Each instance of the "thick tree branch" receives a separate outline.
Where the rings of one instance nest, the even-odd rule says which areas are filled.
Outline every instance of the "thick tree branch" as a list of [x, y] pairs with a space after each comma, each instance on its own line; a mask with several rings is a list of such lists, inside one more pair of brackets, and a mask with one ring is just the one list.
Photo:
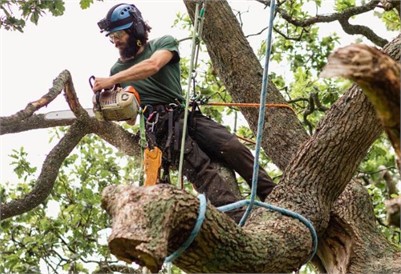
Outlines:
[[128, 155], [132, 156], [136, 155], [136, 156], [140, 155], [140, 151], [141, 147], [139, 145], [139, 139], [140, 141], [139, 135], [133, 134], [122, 128], [119, 124], [112, 122], [105, 122], [99, 121], [94, 118], [90, 118], [90, 120], [87, 125], [91, 132], [96, 134], [109, 143], [118, 149], [122, 152]]
[[[327, 273], [387, 273], [397, 273], [401, 271], [401, 264], [395, 262], [390, 264], [385, 262], [392, 262], [394, 258], [399, 258], [401, 254], [400, 249], [390, 243], [379, 230], [375, 222], [375, 217], [373, 207], [368, 193], [365, 187], [360, 183], [355, 181], [350, 183], [335, 203], [333, 209], [329, 227], [325, 234], [320, 239], [318, 254], [324, 266]], [[366, 252], [366, 250], [371, 250], [376, 252]], [[364, 257], [359, 255], [364, 253]]]
[[77, 119], [61, 120], [46, 120], [44, 114], [33, 114], [32, 116], [28, 117], [23, 120], [16, 123], [11, 123], [6, 126], [1, 125], [0, 131], [0, 135], [18, 133], [35, 129], [40, 129], [56, 127], [61, 126], [69, 126], [73, 124]]
[[[259, 225], [246, 225], [243, 229], [236, 225], [229, 217], [209, 204], [206, 211], [206, 216], [199, 233], [189, 248], [185, 251], [185, 255], [179, 257], [174, 262], [180, 269], [190, 273], [242, 272], [255, 273], [289, 272], [297, 268], [297, 261], [306, 259], [311, 249], [311, 236], [307, 228], [297, 220], [274, 213], [269, 213], [269, 221], [259, 219]], [[153, 187], [142, 187], [124, 186], [109, 186], [102, 193], [102, 205], [112, 217], [112, 233], [109, 238], [109, 249], [116, 257], [129, 263], [134, 262], [147, 267], [153, 272], [159, 271], [166, 256], [177, 250], [187, 238], [195, 223], [198, 213], [199, 201], [192, 195], [168, 185], [157, 185]], [[291, 259], [286, 258], [284, 254], [293, 254]]]
[[360, 86], [375, 108], [377, 114], [394, 148], [398, 158], [398, 167], [401, 168], [400, 130], [400, 74], [401, 66], [391, 58], [378, 50], [364, 45], [355, 44], [344, 48], [339, 49], [329, 57], [329, 61], [323, 72], [321, 73], [321, 77], [327, 77], [342, 76], [353, 80]]

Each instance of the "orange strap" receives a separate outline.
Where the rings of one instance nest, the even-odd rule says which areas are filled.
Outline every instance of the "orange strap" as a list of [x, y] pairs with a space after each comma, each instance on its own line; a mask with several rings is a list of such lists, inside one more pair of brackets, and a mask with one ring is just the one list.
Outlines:
[[144, 152], [144, 171], [145, 179], [144, 186], [151, 186], [155, 185], [158, 181], [159, 177], [161, 164], [162, 160], [162, 151], [157, 147], [155, 147], [151, 150], [148, 149], [150, 148], [146, 148]]
[[[224, 106], [243, 107], [258, 107], [261, 105], [258, 103], [226, 103], [214, 102], [210, 102], [212, 103], [207, 103], [203, 105], [216, 106]], [[273, 108], [271, 107], [280, 108], [286, 108], [290, 109], [294, 112], [295, 112], [291, 106], [287, 104], [277, 103], [270, 103], [265, 105], [268, 107]]]

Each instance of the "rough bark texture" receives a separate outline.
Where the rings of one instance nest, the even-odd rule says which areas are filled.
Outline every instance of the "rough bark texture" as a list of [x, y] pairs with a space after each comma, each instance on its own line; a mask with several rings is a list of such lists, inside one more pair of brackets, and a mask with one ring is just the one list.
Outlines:
[[[389, 243], [378, 229], [376, 223], [372, 204], [366, 189], [358, 182], [350, 183], [334, 205], [329, 225], [324, 236], [320, 238], [318, 255], [328, 273], [399, 273], [401, 270], [400, 249]], [[353, 201], [352, 210], [349, 210], [349, 201]]]
[[377, 115], [381, 122], [394, 148], [398, 158], [398, 165], [401, 169], [400, 160], [401, 162], [400, 137], [400, 72], [401, 66], [387, 55], [376, 49], [363, 45], [356, 44], [343, 48], [339, 49], [329, 57], [329, 61], [325, 68], [321, 74], [322, 77], [327, 77], [342, 76], [350, 79], [354, 81], [360, 86], [375, 108]]
[[[288, 136], [295, 137], [288, 131], [298, 127], [286, 122], [291, 115], [286, 115], [286, 121], [276, 116], [271, 125], [280, 129], [280, 134], [274, 134], [275, 138], [265, 137], [275, 143], [267, 149], [269, 156], [280, 166], [287, 167], [283, 178], [279, 185], [269, 197], [269, 201], [276, 205], [293, 210], [310, 219], [324, 242], [336, 237], [343, 238], [343, 231], [348, 231], [345, 216], [336, 219], [336, 211], [332, 212], [333, 219], [329, 219], [333, 204], [345, 188], [372, 143], [382, 132], [382, 127], [371, 127], [378, 124], [374, 108], [355, 84], [330, 110], [327, 115], [321, 122], [315, 134], [298, 149], [301, 141], [287, 140], [292, 146], [284, 151], [274, 151], [280, 145], [279, 137]], [[248, 53], [247, 60], [253, 58], [247, 42], [240, 39], [241, 35], [237, 27], [237, 22], [232, 21], [232, 15], [225, 5], [224, 1], [212, 2], [213, 8], [208, 7], [206, 22], [214, 22], [209, 26], [205, 23], [204, 39], [216, 68], [229, 90], [233, 91], [234, 100], [242, 101], [240, 94], [246, 93], [246, 98], [252, 100], [259, 89], [255, 88], [261, 77], [258, 71], [259, 64], [251, 65], [240, 58]], [[263, 209], [256, 209], [244, 228], [244, 231], [267, 233], [274, 227], [274, 235], [281, 249], [287, 253], [276, 253], [276, 257], [270, 260], [274, 272], [287, 272], [299, 268], [310, 252], [311, 243], [310, 236], [306, 228], [302, 226], [290, 225], [295, 221], [268, 212]], [[325, 267], [343, 272], [352, 271], [357, 272], [371, 268], [377, 271], [389, 271], [388, 265], [392, 265], [392, 270], [398, 272], [397, 249], [391, 249], [387, 252], [371, 250], [372, 255], [366, 256], [368, 250], [362, 244], [362, 239], [357, 239], [347, 247], [354, 253], [338, 257], [339, 261], [335, 262], [336, 257], [321, 257]], [[226, 261], [224, 271], [249, 272], [255, 271], [253, 261], [249, 265], [246, 260], [241, 262], [243, 268], [238, 269], [235, 262]], [[387, 48], [388, 52], [395, 53], [392, 57], [399, 56], [399, 37]], [[202, 271], [206, 268], [210, 271], [219, 271], [212, 269], [210, 260], [200, 267], [190, 271]], [[347, 209], [350, 213], [357, 212], [352, 201], [347, 200]], [[238, 242], [237, 234], [223, 235], [228, 238]], [[378, 238], [378, 245], [387, 247], [388, 243], [383, 239]], [[357, 258], [369, 258], [364, 266], [358, 262]], [[287, 165], [291, 151], [296, 152], [295, 158]], [[298, 237], [288, 236], [288, 227], [293, 227], [292, 233]], [[252, 117], [251, 111], [244, 111], [246, 117]], [[319, 250], [320, 254], [324, 254], [325, 244]], [[188, 2], [188, 9], [192, 12], [193, 6]], [[191, 255], [187, 253], [180, 260], [184, 260]], [[238, 76], [242, 70], [247, 71], [245, 75]], [[288, 126], [282, 129], [276, 122]], [[333, 224], [333, 229], [326, 230], [329, 224]], [[222, 47], [214, 47], [220, 40]], [[223, 29], [218, 22], [225, 22]], [[224, 37], [224, 33], [230, 33], [230, 37]], [[185, 271], [189, 270], [177, 262]], [[268, 271], [270, 268], [263, 268], [259, 270]], [[381, 264], [375, 264], [379, 257]], [[214, 39], [216, 32], [220, 38]], [[239, 251], [233, 256], [241, 256]], [[368, 197], [362, 197], [366, 203]], [[251, 89], [255, 93], [247, 93]], [[357, 236], [357, 228], [353, 233]], [[241, 93], [237, 88], [241, 86]], [[362, 225], [364, 220], [358, 224]], [[242, 251], [242, 247], [237, 249]]]
[[[170, 186], [159, 185], [153, 187], [111, 186], [105, 189], [102, 196], [103, 206], [108, 212], [113, 220], [112, 233], [109, 239], [109, 246], [112, 253], [122, 260], [129, 262], [135, 262], [148, 268], [153, 272], [160, 270], [166, 256], [177, 250], [187, 238], [195, 223], [198, 214], [199, 202], [194, 196]], [[209, 204], [201, 230], [190, 247], [186, 250], [185, 255], [178, 258], [174, 263], [183, 270], [190, 273], [241, 272], [256, 273], [289, 272], [295, 266], [289, 266], [287, 253], [299, 259], [310, 249], [310, 238], [308, 230], [299, 222], [292, 219], [275, 214], [270, 215], [272, 222], [268, 227], [261, 229], [257, 226], [241, 228], [235, 224], [232, 220]], [[298, 230], [305, 232], [308, 241], [299, 246], [294, 246], [293, 241], [298, 242]], [[278, 220], [283, 224], [278, 226]]]

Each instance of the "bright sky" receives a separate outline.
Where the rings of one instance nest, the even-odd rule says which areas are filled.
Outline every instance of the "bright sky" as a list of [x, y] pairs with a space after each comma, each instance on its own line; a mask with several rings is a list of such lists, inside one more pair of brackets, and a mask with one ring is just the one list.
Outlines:
[[[28, 102], [37, 100], [52, 87], [52, 82], [63, 69], [68, 69], [72, 75], [75, 88], [81, 103], [85, 107], [91, 107], [92, 92], [88, 83], [88, 79], [91, 75], [100, 76], [108, 76], [110, 67], [118, 57], [118, 52], [105, 36], [99, 32], [97, 22], [105, 16], [108, 10], [118, 2], [114, 1], [95, 2], [88, 10], [81, 10], [78, 0], [66, 1], [66, 11], [63, 16], [57, 17], [46, 15], [40, 18], [38, 26], [29, 22], [23, 32], [0, 30], [0, 58], [1, 62], [0, 73], [0, 116], [6, 116], [14, 114], [18, 111], [24, 109]], [[29, 155], [28, 159], [37, 165], [39, 170], [44, 159], [54, 144], [48, 145], [48, 129], [30, 131], [23, 133], [0, 136], [1, 154], [1, 163], [0, 182], [15, 181], [16, 178], [9, 164], [11, 160], [8, 156], [12, 150], [24, 146]], [[171, 28], [177, 12], [185, 13], [186, 10], [182, 0], [137, 0], [133, 2], [141, 10], [143, 17], [152, 27], [150, 39], [166, 34], [171, 34], [180, 39], [184, 38], [189, 34], [176, 28]], [[242, 15], [245, 34], [256, 33], [268, 25], [268, 10], [264, 10], [261, 5], [255, 1], [242, 1], [236, 0], [231, 2], [236, 10], [249, 11]], [[41, 109], [38, 113], [44, 113], [54, 110], [69, 109], [62, 94], [46, 108]], [[181, 44], [180, 49], [184, 56], [189, 58], [190, 46], [190, 40]], [[264, 35], [251, 39], [255, 47], [264, 39]], [[334, 28], [322, 26], [323, 30], [332, 31]]]

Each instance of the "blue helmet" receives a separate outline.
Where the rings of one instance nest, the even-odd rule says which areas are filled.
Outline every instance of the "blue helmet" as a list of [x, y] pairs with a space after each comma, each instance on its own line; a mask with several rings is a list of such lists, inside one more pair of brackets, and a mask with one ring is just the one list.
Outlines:
[[145, 24], [142, 18], [140, 11], [132, 4], [127, 4], [123, 3], [115, 6], [110, 9], [105, 18], [98, 22], [98, 25], [101, 30], [101, 32], [106, 31], [108, 35], [113, 32], [120, 30], [128, 29], [133, 28], [135, 36], [142, 38], [145, 34]]

